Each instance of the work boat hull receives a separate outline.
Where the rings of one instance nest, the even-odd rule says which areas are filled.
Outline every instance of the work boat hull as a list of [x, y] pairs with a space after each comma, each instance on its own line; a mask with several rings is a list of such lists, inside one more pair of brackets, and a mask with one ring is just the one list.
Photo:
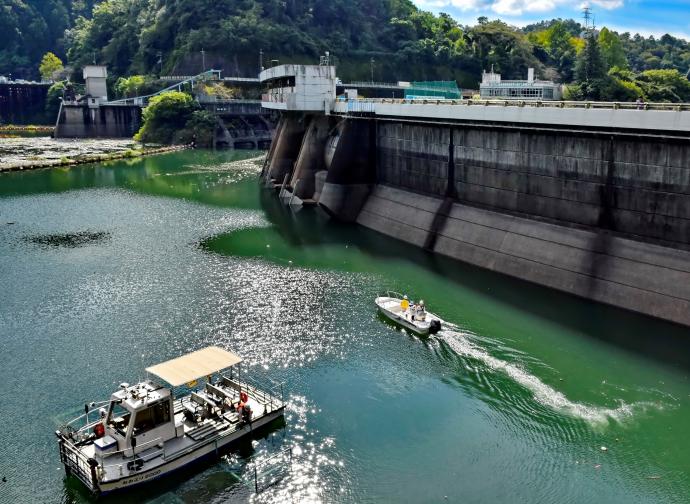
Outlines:
[[412, 320], [409, 312], [403, 312], [401, 308], [402, 299], [400, 298], [385, 296], [379, 296], [375, 300], [378, 310], [382, 315], [394, 323], [420, 336], [426, 336], [438, 332], [441, 326], [441, 321], [439, 317], [429, 312], [426, 313], [426, 317], [424, 321]]
[[248, 435], [252, 431], [258, 429], [283, 416], [284, 412], [282, 408], [249, 424], [238, 430], [210, 438], [188, 453], [173, 457], [164, 463], [150, 469], [141, 471], [136, 474], [127, 476], [117, 480], [99, 483], [97, 492], [101, 495], [123, 490], [167, 476], [180, 469], [208, 458], [216, 456], [225, 448], [229, 447], [232, 443]]

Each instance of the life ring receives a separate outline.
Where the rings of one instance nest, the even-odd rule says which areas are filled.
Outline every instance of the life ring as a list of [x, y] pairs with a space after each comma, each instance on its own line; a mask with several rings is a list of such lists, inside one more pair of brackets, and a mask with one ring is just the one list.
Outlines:
[[240, 395], [240, 400], [242, 403], [246, 403], [248, 400], [249, 399], [247, 393], [245, 392], [241, 392]]

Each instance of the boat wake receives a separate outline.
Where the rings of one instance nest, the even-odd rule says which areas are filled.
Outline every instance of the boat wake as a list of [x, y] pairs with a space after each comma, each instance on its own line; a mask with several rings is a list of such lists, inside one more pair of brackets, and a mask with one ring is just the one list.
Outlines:
[[558, 391], [518, 365], [493, 356], [486, 350], [474, 342], [472, 334], [461, 330], [451, 324], [444, 322], [444, 329], [436, 335], [436, 339], [445, 343], [459, 356], [472, 359], [480, 362], [492, 371], [504, 373], [511, 379], [532, 393], [534, 400], [543, 406], [564, 414], [583, 420], [591, 424], [605, 424], [611, 421], [621, 422], [628, 418], [632, 417], [634, 413], [645, 410], [650, 407], [659, 407], [659, 403], [645, 402], [637, 402], [629, 405], [620, 399], [618, 407], [604, 407], [580, 403], [568, 399], [563, 393]]

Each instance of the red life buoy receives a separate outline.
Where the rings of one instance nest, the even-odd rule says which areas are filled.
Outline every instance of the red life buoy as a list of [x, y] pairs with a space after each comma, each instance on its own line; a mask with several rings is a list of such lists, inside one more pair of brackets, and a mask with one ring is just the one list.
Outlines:
[[246, 403], [248, 401], [248, 397], [247, 393], [243, 392], [241, 392], [240, 395], [240, 399], [242, 403]]
[[105, 434], [105, 428], [103, 424], [99, 423], [94, 426], [93, 430], [96, 437], [97, 438], [102, 438]]

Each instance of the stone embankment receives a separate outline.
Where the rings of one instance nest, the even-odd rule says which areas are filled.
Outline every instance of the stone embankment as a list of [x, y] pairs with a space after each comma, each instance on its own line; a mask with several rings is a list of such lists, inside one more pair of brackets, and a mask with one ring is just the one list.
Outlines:
[[23, 133], [29, 133], [34, 132], [39, 133], [51, 133], [55, 130], [53, 126], [37, 125], [2, 125], [0, 128], [0, 134]]
[[159, 147], [142, 149], [132, 149], [124, 151], [86, 155], [74, 158], [46, 159], [40, 159], [30, 162], [9, 163], [5, 164], [0, 158], [0, 172], [20, 171], [58, 167], [73, 166], [98, 162], [103, 162], [121, 159], [132, 159], [152, 155], [177, 151], [187, 149], [187, 146], [163, 146]]

